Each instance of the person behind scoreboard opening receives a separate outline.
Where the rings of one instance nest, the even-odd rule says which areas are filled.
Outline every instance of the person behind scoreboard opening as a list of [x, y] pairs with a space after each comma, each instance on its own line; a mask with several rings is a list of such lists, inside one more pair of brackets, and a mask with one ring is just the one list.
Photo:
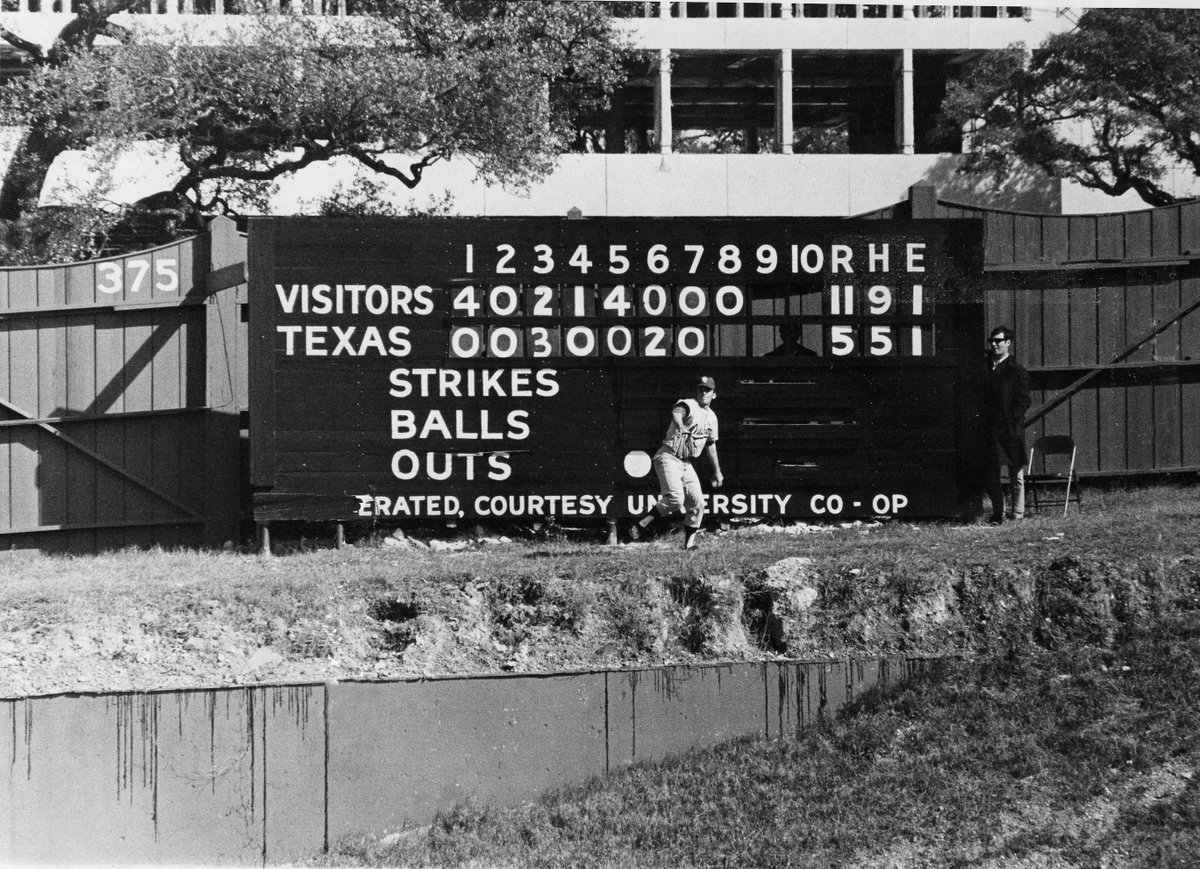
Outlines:
[[716, 395], [714, 378], [702, 375], [696, 382], [694, 398], [680, 399], [673, 407], [671, 420], [663, 441], [653, 459], [653, 464], [660, 486], [660, 498], [654, 507], [633, 524], [630, 537], [639, 539], [657, 518], [683, 518], [685, 549], [696, 549], [704, 515], [704, 494], [694, 463], [705, 454], [712, 466], [711, 484], [715, 488], [721, 488], [723, 480], [717, 449], [719, 430], [717, 416], [710, 406]]
[[817, 356], [816, 352], [801, 343], [801, 326], [794, 323], [785, 323], [779, 326], [780, 345], [763, 355], [770, 357], [776, 357]]
[[1010, 495], [1008, 518], [1023, 519], [1025, 504], [1024, 478], [1027, 456], [1024, 438], [1024, 417], [1031, 405], [1028, 371], [1013, 358], [1013, 330], [1007, 326], [998, 326], [991, 331], [989, 339], [990, 367], [985, 376], [983, 410], [987, 442], [985, 446], [985, 489], [992, 506], [990, 524], [1001, 524], [1005, 518], [1005, 502], [1001, 479], [1001, 467], [1007, 467]]

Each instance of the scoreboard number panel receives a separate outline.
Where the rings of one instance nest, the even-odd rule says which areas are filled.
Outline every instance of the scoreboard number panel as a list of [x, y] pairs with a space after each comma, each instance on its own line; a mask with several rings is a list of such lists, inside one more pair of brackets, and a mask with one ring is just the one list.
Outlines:
[[818, 219], [609, 218], [586, 220], [546, 218], [389, 219], [257, 218], [250, 220], [252, 478], [256, 519], [615, 519], [643, 513], [658, 490], [650, 464], [675, 402], [691, 394], [696, 376], [715, 377], [725, 489], [709, 493], [709, 514], [721, 518], [778, 515], [811, 518], [954, 516], [967, 489], [970, 413], [961, 390], [978, 358], [981, 240], [972, 221], [865, 221]]

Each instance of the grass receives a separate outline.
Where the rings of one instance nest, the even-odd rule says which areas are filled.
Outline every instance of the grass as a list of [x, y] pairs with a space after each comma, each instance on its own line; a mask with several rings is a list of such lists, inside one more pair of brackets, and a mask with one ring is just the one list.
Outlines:
[[1200, 859], [1200, 621], [1194, 600], [1178, 600], [1174, 609], [1146, 618], [1126, 640], [1110, 648], [1073, 640], [1052, 651], [1031, 644], [1020, 655], [976, 665], [955, 664], [887, 699], [869, 698], [841, 718], [784, 743], [738, 742], [557, 792], [534, 804], [502, 809], [466, 805], [441, 816], [425, 834], [387, 847], [377, 842], [344, 843], [323, 861], [331, 865], [597, 867], [611, 866], [868, 867], [1063, 866], [1194, 867]]

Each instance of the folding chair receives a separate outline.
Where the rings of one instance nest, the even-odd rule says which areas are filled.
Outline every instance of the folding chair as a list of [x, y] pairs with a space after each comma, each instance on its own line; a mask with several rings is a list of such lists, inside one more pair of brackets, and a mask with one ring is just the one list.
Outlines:
[[[1042, 505], [1051, 506], [1063, 505], [1063, 516], [1067, 515], [1069, 504], [1074, 501], [1078, 509], [1082, 509], [1081, 491], [1075, 469], [1077, 450], [1075, 442], [1069, 435], [1046, 435], [1037, 439], [1030, 450], [1025, 482], [1027, 501], [1030, 508], [1040, 513]], [[1042, 461], [1042, 473], [1034, 473], [1035, 460], [1040, 456]]]

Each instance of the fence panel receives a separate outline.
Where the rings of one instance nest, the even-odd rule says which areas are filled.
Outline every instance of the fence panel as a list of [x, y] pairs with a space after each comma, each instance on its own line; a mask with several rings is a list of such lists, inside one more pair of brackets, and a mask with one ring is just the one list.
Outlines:
[[1044, 433], [1070, 433], [1080, 447], [1079, 468], [1086, 474], [1116, 475], [1200, 469], [1200, 294], [1200, 206], [1188, 204], [1134, 213], [1061, 217], [983, 211], [985, 238], [986, 304], [989, 324], [1011, 321], [1017, 332], [1017, 355], [1030, 368], [1033, 410], [1026, 430], [1029, 439]]
[[[219, 286], [213, 285], [210, 235], [202, 235], [149, 250], [87, 263], [24, 269], [0, 269], [0, 536], [7, 547], [86, 552], [129, 545], [194, 545], [231, 539], [241, 494], [238, 481], [215, 493], [206, 486], [212, 465], [240, 467], [240, 441], [236, 427], [213, 427], [210, 417], [217, 413], [236, 420], [242, 408], [229, 401], [209, 402], [209, 357], [240, 360], [245, 354], [225, 345], [237, 339], [236, 331], [208, 335], [207, 312], [220, 299], [233, 304], [245, 279], [236, 269], [227, 271]], [[244, 243], [228, 221], [219, 221], [215, 230], [223, 266], [245, 261]], [[245, 372], [235, 367], [225, 374], [228, 381], [244, 381]]]

